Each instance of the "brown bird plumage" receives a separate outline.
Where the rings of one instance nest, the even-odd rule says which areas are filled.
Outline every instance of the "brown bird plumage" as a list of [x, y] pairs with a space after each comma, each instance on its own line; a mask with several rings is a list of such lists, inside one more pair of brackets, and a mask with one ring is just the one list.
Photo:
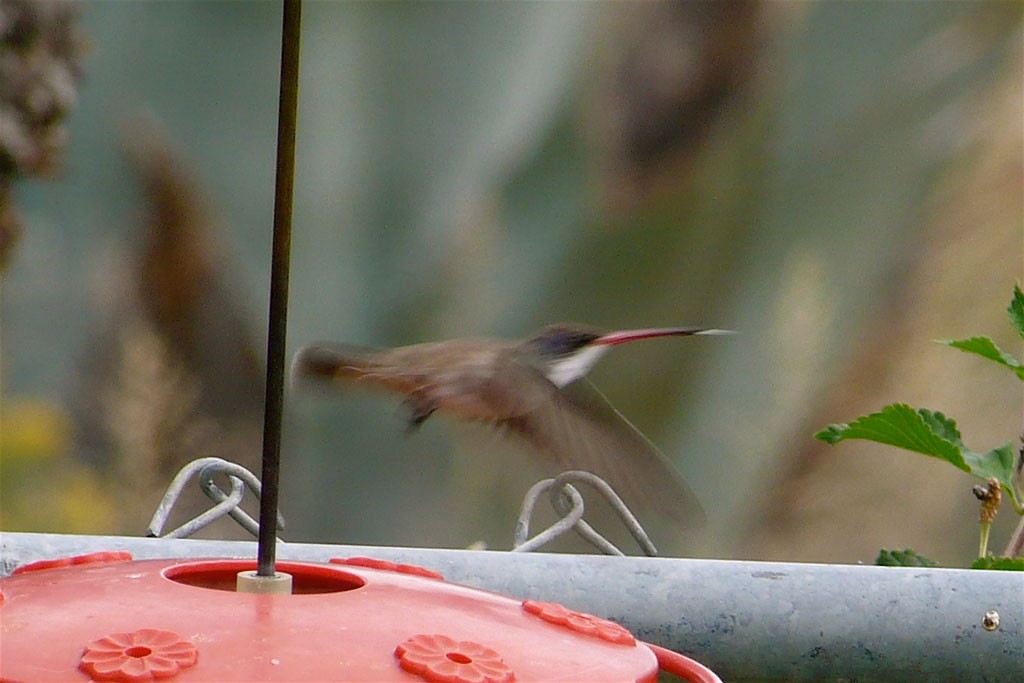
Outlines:
[[522, 342], [487, 339], [460, 339], [388, 349], [372, 349], [336, 344], [310, 344], [298, 352], [293, 363], [293, 378], [316, 377], [381, 387], [402, 395], [411, 411], [410, 427], [415, 428], [437, 410], [467, 420], [487, 423], [528, 443], [540, 455], [566, 469], [585, 469], [605, 479], [631, 505], [649, 505], [688, 527], [704, 520], [697, 498], [660, 451], [611, 406], [588, 382], [578, 382], [612, 345], [650, 337], [675, 335], [720, 334], [726, 331], [697, 328], [675, 328], [599, 333], [583, 326], [555, 325]]

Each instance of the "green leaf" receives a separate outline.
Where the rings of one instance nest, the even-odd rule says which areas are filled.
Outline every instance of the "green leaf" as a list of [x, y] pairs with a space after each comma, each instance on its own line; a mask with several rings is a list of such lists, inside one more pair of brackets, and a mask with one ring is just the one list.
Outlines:
[[1013, 370], [1020, 379], [1024, 380], [1024, 366], [1012, 355], [1001, 351], [993, 341], [987, 337], [978, 336], [967, 339], [955, 340], [935, 340], [939, 343], [987, 358]]
[[1017, 330], [1021, 337], [1024, 337], [1024, 295], [1018, 283], [1014, 288], [1014, 296], [1007, 310], [1011, 324]]
[[983, 479], [996, 478], [1005, 490], [1016, 498], [1012, 483], [1015, 454], [1012, 442], [983, 453], [976, 453], [967, 449], [963, 449], [963, 458], [970, 468], [971, 474]]
[[971, 568], [974, 569], [997, 570], [1012, 571], [1024, 571], [1024, 557], [1010, 558], [1012, 557], [989, 557], [979, 558], [972, 563]]
[[954, 421], [937, 412], [932, 412], [924, 409], [916, 410], [907, 404], [892, 404], [875, 413], [860, 418], [849, 424], [833, 424], [814, 436], [819, 439], [833, 445], [845, 439], [863, 439], [890, 445], [946, 460], [963, 471], [970, 472], [971, 468], [964, 459], [962, 452], [962, 443]]
[[982, 479], [995, 478], [1009, 495], [1018, 511], [1024, 513], [1024, 502], [1019, 497], [1012, 482], [1015, 453], [1011, 442], [981, 454], [970, 450], [962, 443], [955, 421], [938, 412], [914, 408], [905, 404], [892, 404], [875, 413], [860, 418], [849, 424], [832, 424], [814, 436], [819, 439], [833, 445], [845, 439], [863, 439], [894, 446], [945, 460], [960, 469]]
[[938, 563], [909, 549], [901, 550], [891, 550], [881, 549], [875, 561], [875, 565], [882, 566], [919, 567], [934, 567], [939, 566]]

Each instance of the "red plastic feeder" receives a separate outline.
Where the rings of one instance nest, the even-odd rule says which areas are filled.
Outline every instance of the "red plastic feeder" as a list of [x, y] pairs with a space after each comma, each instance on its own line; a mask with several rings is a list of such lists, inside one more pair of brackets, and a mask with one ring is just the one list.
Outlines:
[[133, 561], [127, 553], [95, 553], [87, 556], [38, 562], [20, 568], [0, 586], [0, 678], [1, 682], [142, 681], [435, 681], [477, 683], [516, 681], [655, 681], [660, 666], [694, 681], [718, 681], [714, 674], [685, 657], [639, 642], [622, 626], [551, 603], [518, 600], [445, 582], [440, 575], [424, 568], [365, 558], [334, 559], [330, 565], [279, 561], [277, 568], [293, 576], [293, 594], [273, 595], [235, 592], [236, 574], [256, 568], [253, 560]]

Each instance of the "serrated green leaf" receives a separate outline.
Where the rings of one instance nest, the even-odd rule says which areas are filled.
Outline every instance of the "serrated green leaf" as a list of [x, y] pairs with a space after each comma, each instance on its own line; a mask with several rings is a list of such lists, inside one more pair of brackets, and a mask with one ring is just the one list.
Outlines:
[[893, 550], [881, 549], [875, 561], [875, 565], [880, 566], [923, 567], [934, 567], [939, 566], [937, 562], [926, 557], [918, 554], [911, 549], [899, 550]]
[[979, 558], [972, 563], [971, 568], [974, 569], [993, 570], [1014, 571], [1024, 571], [1024, 557], [1010, 558], [1012, 557], [990, 557]]
[[972, 471], [962, 456], [962, 444], [954, 421], [937, 412], [917, 410], [907, 404], [892, 404], [875, 413], [860, 418], [849, 424], [833, 424], [814, 436], [833, 445], [845, 439], [864, 439], [890, 445], [946, 460], [963, 471]]
[[977, 336], [966, 339], [956, 340], [937, 340], [938, 342], [982, 357], [996, 362], [1014, 371], [1020, 379], [1024, 380], [1024, 366], [1012, 355], [1001, 351], [989, 337]]
[[1014, 295], [1007, 310], [1011, 324], [1017, 330], [1021, 337], [1024, 337], [1024, 295], [1018, 283], [1014, 288]]
[[892, 404], [875, 413], [860, 418], [849, 424], [832, 424], [814, 436], [819, 439], [833, 445], [845, 439], [863, 439], [894, 446], [945, 460], [960, 469], [982, 479], [995, 478], [1010, 497], [1018, 512], [1024, 511], [1024, 505], [1012, 483], [1015, 454], [1012, 442], [983, 453], [971, 451], [963, 443], [955, 422], [940, 412], [914, 408], [905, 404]]
[[1012, 489], [1012, 479], [1015, 455], [1012, 443], [1008, 443], [1000, 447], [983, 453], [977, 453], [966, 449], [962, 450], [964, 459], [970, 468], [970, 473], [983, 479], [996, 478], [1006, 491], [1016, 498], [1015, 493]]

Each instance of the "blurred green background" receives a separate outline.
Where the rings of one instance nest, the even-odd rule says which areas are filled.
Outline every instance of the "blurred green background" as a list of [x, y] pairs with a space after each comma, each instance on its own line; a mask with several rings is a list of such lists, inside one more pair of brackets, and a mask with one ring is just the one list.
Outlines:
[[[853, 2], [702, 3], [304, 3], [288, 352], [315, 338], [384, 347], [459, 336], [525, 336], [551, 321], [583, 321], [606, 329], [680, 324], [736, 328], [736, 337], [657, 341], [615, 350], [591, 375], [613, 403], [661, 447], [696, 490], [711, 520], [702, 533], [688, 536], [650, 519], [655, 540], [669, 554], [827, 561], [870, 561], [879, 547], [909, 547], [952, 564], [966, 564], [976, 546], [973, 480], [938, 462], [856, 442], [831, 449], [811, 439], [817, 429], [902, 400], [957, 417], [969, 446], [988, 449], [1020, 434], [1022, 398], [1011, 378], [929, 340], [986, 333], [1012, 353], [1021, 350], [1003, 316], [1022, 258], [1022, 22], [1019, 2]], [[59, 177], [18, 181], [12, 193], [24, 230], [2, 278], [0, 489], [3, 529], [140, 534], [173, 472], [191, 458], [216, 454], [258, 470], [277, 104], [280, 6], [269, 2], [81, 3], [78, 21], [85, 54]], [[540, 474], [493, 439], [434, 419], [409, 438], [397, 400], [356, 392], [288, 394], [282, 504], [291, 541], [508, 548], [521, 495]], [[1004, 510], [993, 544], [1012, 521]]]

